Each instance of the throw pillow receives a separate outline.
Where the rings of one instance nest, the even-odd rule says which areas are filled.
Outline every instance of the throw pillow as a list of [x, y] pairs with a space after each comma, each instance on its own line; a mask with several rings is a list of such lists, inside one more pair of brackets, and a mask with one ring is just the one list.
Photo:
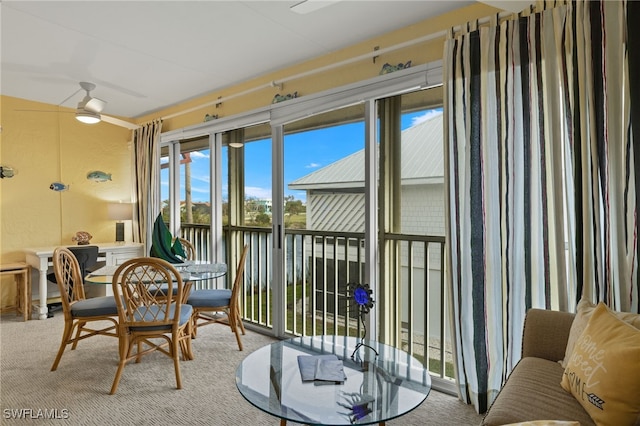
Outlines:
[[614, 315], [602, 301], [593, 311], [586, 327], [577, 340], [561, 381], [561, 386], [573, 395], [597, 425], [636, 425], [640, 418], [640, 330], [621, 320]]
[[[563, 368], [567, 368], [567, 363], [571, 356], [576, 341], [585, 329], [590, 318], [596, 306], [585, 298], [582, 298], [577, 305], [576, 314], [569, 333], [564, 360], [559, 361]], [[634, 326], [635, 328], [640, 329], [640, 314], [636, 314], [625, 312], [613, 312], [618, 318]]]

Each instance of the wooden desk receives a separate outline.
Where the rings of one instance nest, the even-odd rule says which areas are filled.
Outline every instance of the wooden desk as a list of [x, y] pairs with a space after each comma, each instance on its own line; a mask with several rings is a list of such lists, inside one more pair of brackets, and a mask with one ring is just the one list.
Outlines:
[[31, 316], [31, 287], [29, 266], [23, 262], [14, 262], [0, 265], [0, 276], [5, 275], [13, 275], [17, 288], [15, 308], [18, 314], [22, 313], [24, 321], [27, 321]]
[[[48, 247], [30, 248], [24, 249], [27, 263], [38, 271], [39, 275], [39, 296], [38, 313], [41, 320], [47, 318], [47, 273], [52, 263], [52, 256], [56, 246], [52, 247]], [[112, 242], [108, 243], [94, 243], [89, 245], [98, 246], [99, 252], [99, 260], [104, 260], [107, 265], [118, 265], [131, 258], [144, 256], [144, 246], [140, 243], [121, 243]]]

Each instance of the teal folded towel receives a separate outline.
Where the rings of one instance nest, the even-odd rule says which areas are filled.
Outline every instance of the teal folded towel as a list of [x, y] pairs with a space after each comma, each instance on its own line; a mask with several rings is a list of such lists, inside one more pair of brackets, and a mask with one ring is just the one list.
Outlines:
[[150, 252], [150, 256], [160, 258], [174, 264], [183, 263], [186, 258], [186, 255], [180, 241], [176, 238], [174, 243], [171, 234], [160, 213], [155, 221], [152, 236], [152, 244]]

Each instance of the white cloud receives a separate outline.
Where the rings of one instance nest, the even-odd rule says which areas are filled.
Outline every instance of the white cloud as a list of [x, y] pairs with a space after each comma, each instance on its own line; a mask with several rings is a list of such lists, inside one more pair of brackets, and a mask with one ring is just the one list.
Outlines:
[[208, 175], [200, 175], [198, 176], [192, 176], [192, 181], [195, 180], [202, 182], [209, 183], [210, 183], [210, 176]]
[[320, 167], [320, 164], [316, 163], [311, 163], [307, 165], [304, 167], [308, 169], [314, 168], [316, 168]]
[[272, 197], [271, 189], [262, 188], [258, 187], [251, 187], [247, 186], [246, 188], [245, 186], [245, 195], [248, 197], [254, 197], [260, 199], [271, 199]]
[[430, 119], [436, 116], [438, 116], [442, 114], [442, 108], [437, 108], [439, 109], [433, 109], [428, 111], [423, 115], [416, 117], [413, 118], [412, 122], [412, 126], [414, 126]]
[[207, 188], [202, 188], [192, 187], [191, 189], [192, 193], [207, 194], [208, 196], [209, 192], [209, 189]]
[[201, 151], [191, 151], [190, 154], [191, 158], [195, 160], [196, 159], [200, 159], [204, 158], [206, 159], [210, 158], [210, 155], [206, 154]]

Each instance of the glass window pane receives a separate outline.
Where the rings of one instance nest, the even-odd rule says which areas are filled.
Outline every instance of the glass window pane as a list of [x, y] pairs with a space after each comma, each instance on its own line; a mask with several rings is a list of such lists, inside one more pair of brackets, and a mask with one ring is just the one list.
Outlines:
[[161, 166], [160, 173], [160, 180], [161, 206], [160, 206], [163, 218], [166, 223], [170, 223], [170, 210], [169, 206], [170, 201], [169, 188], [169, 148], [164, 146], [161, 150], [161, 158], [160, 162]]
[[345, 319], [349, 316], [346, 283], [360, 281], [362, 274], [361, 248], [364, 235], [364, 146], [365, 140], [364, 107], [360, 104], [307, 118], [285, 126], [284, 149], [284, 187], [285, 261], [288, 312], [285, 329], [296, 334], [347, 334]]
[[208, 137], [192, 140], [182, 141], [180, 145], [179, 171], [180, 181], [180, 233], [182, 237], [188, 240], [195, 246], [196, 260], [205, 260], [209, 258], [208, 246], [211, 222], [211, 196], [210, 189], [211, 175], [209, 141]]

